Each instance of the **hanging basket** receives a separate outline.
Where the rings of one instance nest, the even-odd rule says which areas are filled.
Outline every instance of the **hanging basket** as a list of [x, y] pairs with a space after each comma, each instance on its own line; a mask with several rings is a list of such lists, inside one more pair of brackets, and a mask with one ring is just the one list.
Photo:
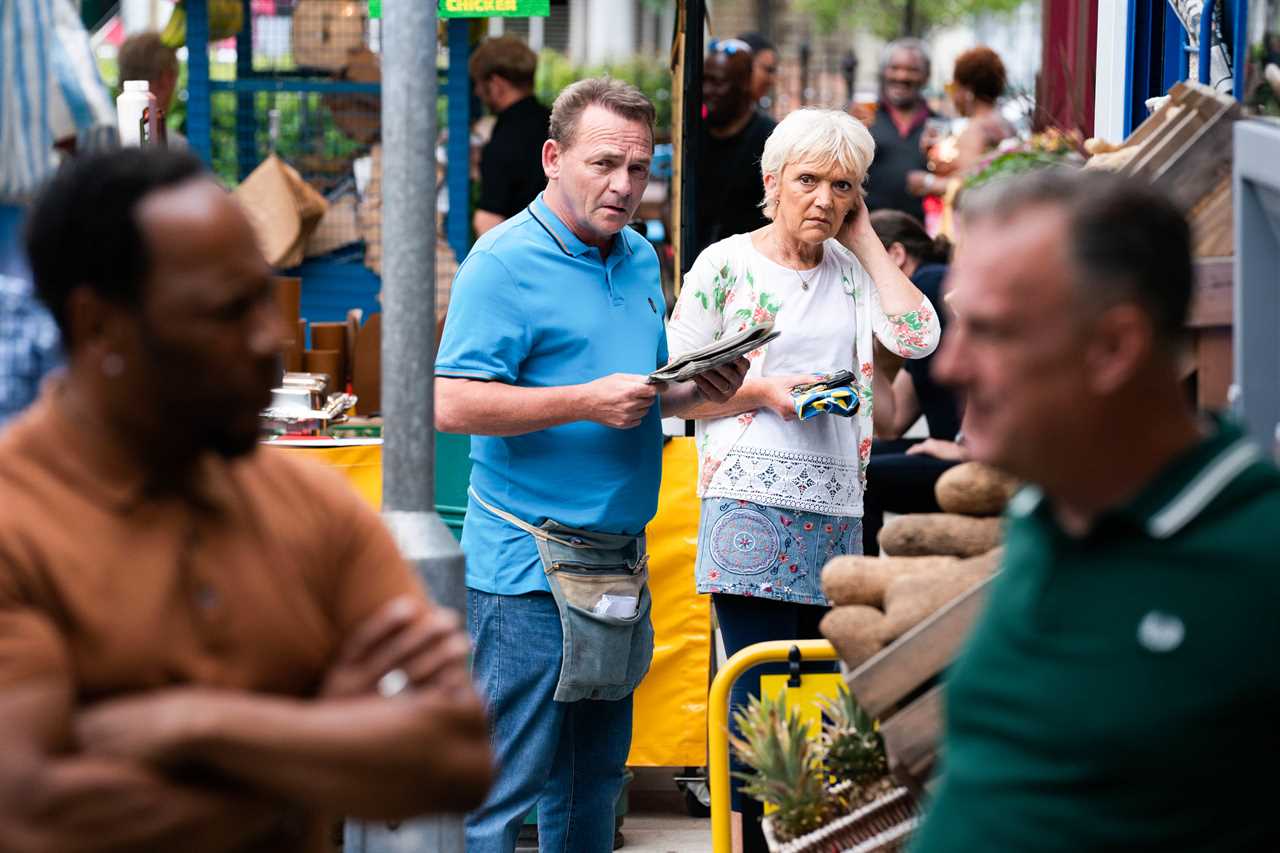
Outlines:
[[904, 849], [918, 823], [918, 804], [908, 788], [898, 787], [870, 803], [806, 835], [784, 842], [778, 840], [771, 816], [763, 820], [763, 831], [768, 848], [773, 853], [875, 853]]

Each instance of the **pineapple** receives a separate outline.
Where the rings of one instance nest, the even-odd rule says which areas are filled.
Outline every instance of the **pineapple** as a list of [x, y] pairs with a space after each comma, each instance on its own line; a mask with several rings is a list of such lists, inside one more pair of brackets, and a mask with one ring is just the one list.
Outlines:
[[823, 767], [821, 742], [809, 739], [807, 728], [797, 711], [787, 712], [784, 698], [753, 697], [745, 710], [735, 711], [734, 719], [738, 734], [730, 737], [731, 745], [741, 761], [754, 770], [733, 774], [744, 782], [743, 793], [777, 809], [771, 818], [781, 840], [790, 840], [818, 829], [847, 810], [847, 802], [829, 792], [826, 784], [827, 774]]
[[882, 786], [876, 785], [888, 775], [887, 759], [883, 742], [878, 730], [878, 725], [857, 702], [848, 690], [842, 687], [834, 700], [825, 697], [821, 703], [824, 715], [828, 721], [824, 724], [822, 737], [825, 771], [840, 781], [850, 781], [854, 787], [868, 792]]

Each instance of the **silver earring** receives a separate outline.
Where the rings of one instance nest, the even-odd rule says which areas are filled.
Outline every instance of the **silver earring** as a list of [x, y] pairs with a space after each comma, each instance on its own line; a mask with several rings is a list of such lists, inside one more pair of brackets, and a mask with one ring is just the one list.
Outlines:
[[100, 366], [103, 374], [109, 378], [117, 378], [123, 374], [125, 367], [125, 362], [122, 356], [116, 353], [108, 353], [102, 359]]

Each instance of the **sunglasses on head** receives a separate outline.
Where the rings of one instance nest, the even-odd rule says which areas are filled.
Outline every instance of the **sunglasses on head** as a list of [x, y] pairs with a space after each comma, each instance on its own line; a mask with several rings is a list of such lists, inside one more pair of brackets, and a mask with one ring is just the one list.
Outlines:
[[732, 55], [739, 52], [752, 53], [750, 45], [739, 39], [730, 39], [718, 40], [714, 39], [709, 42], [708, 48], [710, 53], [722, 53], [728, 55]]

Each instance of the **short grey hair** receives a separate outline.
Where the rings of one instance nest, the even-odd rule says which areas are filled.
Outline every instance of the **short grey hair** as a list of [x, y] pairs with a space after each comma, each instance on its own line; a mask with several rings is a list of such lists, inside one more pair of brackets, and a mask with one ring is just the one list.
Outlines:
[[932, 64], [931, 55], [928, 45], [920, 39], [912, 37], [904, 37], [892, 41], [886, 44], [880, 53], [879, 66], [879, 73], [881, 78], [891, 62], [894, 54], [901, 50], [913, 51], [922, 59], [926, 80], [930, 77]]
[[[854, 185], [862, 185], [874, 156], [875, 144], [868, 128], [844, 111], [827, 109], [805, 108], [792, 111], [774, 129], [766, 141], [761, 160], [761, 173], [780, 179], [785, 166], [797, 162], [814, 162], [825, 165], [836, 164], [850, 172]], [[776, 182], [773, 192], [766, 190], [761, 206], [766, 217], [772, 219], [777, 200]]]
[[1034, 208], [1047, 207], [1061, 211], [1068, 223], [1063, 236], [1073, 267], [1075, 288], [1090, 310], [1128, 301], [1139, 305], [1151, 320], [1156, 339], [1171, 351], [1185, 343], [1187, 318], [1193, 290], [1193, 271], [1190, 228], [1184, 211], [1164, 193], [1141, 181], [1101, 170], [1053, 167], [996, 180], [963, 192], [958, 202], [962, 223], [988, 221], [1003, 224]]
[[582, 79], [564, 88], [554, 101], [549, 124], [549, 138], [564, 148], [570, 147], [573, 143], [581, 116], [591, 105], [597, 105], [623, 118], [644, 124], [648, 129], [652, 146], [655, 133], [656, 111], [651, 101], [636, 87], [628, 83], [607, 77]]

